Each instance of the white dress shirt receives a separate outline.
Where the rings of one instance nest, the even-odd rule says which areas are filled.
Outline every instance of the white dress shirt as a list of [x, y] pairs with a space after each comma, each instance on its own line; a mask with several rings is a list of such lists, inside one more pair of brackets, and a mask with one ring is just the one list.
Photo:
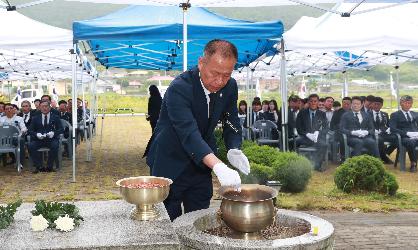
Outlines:
[[210, 109], [209, 111], [210, 107], [209, 109], [210, 103], [210, 99], [209, 95], [211, 92], [205, 88], [205, 87], [200, 77], [200, 71], [199, 74], [200, 82], [205, 94], [207, 102], [207, 110], [208, 118], [210, 117], [210, 113], [209, 115]]
[[13, 117], [9, 118], [6, 116], [2, 116], [0, 119], [0, 124], [3, 125], [12, 125], [17, 126], [22, 133], [24, 133], [28, 130], [27, 129], [24, 122], [22, 117], [15, 115]]
[[362, 123], [363, 119], [362, 115], [360, 111], [357, 112], [353, 111], [354, 112], [354, 116], [356, 117], [356, 113], [358, 113], [358, 116], [360, 124]]

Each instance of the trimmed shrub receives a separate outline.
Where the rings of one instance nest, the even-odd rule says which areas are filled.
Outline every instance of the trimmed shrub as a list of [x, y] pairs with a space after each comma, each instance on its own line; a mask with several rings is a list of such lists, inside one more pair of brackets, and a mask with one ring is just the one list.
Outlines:
[[368, 155], [363, 155], [350, 158], [338, 167], [334, 177], [334, 181], [337, 187], [341, 190], [348, 193], [355, 191], [374, 191], [387, 193], [392, 195], [396, 192], [398, 185], [394, 176], [386, 172], [383, 164], [381, 160]]
[[290, 192], [302, 192], [306, 187], [312, 175], [312, 165], [310, 161], [305, 157], [292, 152], [281, 152], [279, 156], [276, 160], [272, 165], [274, 170], [274, 174], [272, 177], [273, 180], [279, 180], [282, 184], [282, 190]]
[[395, 195], [397, 190], [399, 187], [399, 186], [394, 175], [388, 172], [385, 172], [384, 177], [383, 188], [382, 186], [381, 192], [391, 195]]
[[266, 145], [262, 146], [256, 145], [252, 145], [254, 146], [250, 146], [243, 149], [243, 152], [247, 157], [249, 161], [267, 166], [271, 166], [272, 163], [279, 157], [280, 153], [277, 149]]
[[251, 184], [255, 183], [264, 185], [274, 174], [274, 170], [270, 167], [252, 162], [250, 162], [251, 171], [252, 172], [248, 175], [241, 174], [241, 177], [242, 183]]

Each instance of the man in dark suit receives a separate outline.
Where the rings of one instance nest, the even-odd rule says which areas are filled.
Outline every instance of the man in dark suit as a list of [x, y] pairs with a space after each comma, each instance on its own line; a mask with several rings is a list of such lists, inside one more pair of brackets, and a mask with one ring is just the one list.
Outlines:
[[362, 107], [362, 102], [360, 97], [354, 96], [352, 99], [352, 110], [346, 112], [342, 115], [340, 125], [340, 131], [347, 136], [347, 142], [349, 146], [353, 148], [352, 155], [355, 156], [362, 154], [362, 148], [366, 148], [369, 154], [376, 157], [380, 157], [379, 156], [378, 148], [374, 136], [375, 131], [372, 117], [364, 111], [361, 111]]
[[[380, 157], [384, 163], [389, 164], [393, 164], [392, 160], [387, 156], [387, 152], [392, 153], [397, 147], [397, 140], [396, 135], [390, 133], [389, 124], [389, 117], [388, 113], [380, 111], [383, 105], [383, 98], [379, 97], [375, 97], [372, 105], [370, 106], [372, 111], [371, 112], [375, 129], [375, 132], [378, 136], [378, 145]], [[387, 149], [384, 143], [389, 142], [391, 146]]]
[[413, 104], [413, 100], [411, 96], [405, 95], [400, 98], [400, 103], [401, 109], [391, 114], [389, 124], [391, 133], [400, 134], [401, 138], [402, 145], [406, 147], [411, 163], [410, 172], [417, 172], [417, 158], [415, 148], [418, 144], [418, 129], [417, 124], [418, 114], [415, 112], [410, 110]]
[[[260, 100], [256, 99], [254, 99], [252, 103], [252, 109], [251, 114], [250, 116], [246, 116], [246, 118], [243, 125], [245, 129], [246, 128], [251, 127], [254, 123], [254, 122], [258, 120], [262, 120], [261, 109], [262, 106]], [[249, 126], [246, 124], [248, 124], [247, 120], [249, 117]]]
[[21, 112], [17, 115], [21, 117], [22, 117], [25, 124], [26, 128], [29, 128], [30, 126], [31, 121], [33, 117], [34, 116], [36, 111], [31, 109], [31, 105], [29, 101], [25, 100], [26, 101], [22, 101], [21, 106]]
[[229, 150], [227, 156], [230, 163], [246, 175], [250, 172], [248, 160], [238, 149], [241, 145], [241, 128], [238, 116], [237, 104], [238, 92], [236, 81], [230, 77], [237, 60], [237, 50], [234, 45], [224, 40], [212, 40], [205, 47], [203, 57], [199, 58], [198, 66], [179, 75], [170, 85], [165, 94], [157, 124], [146, 150], [147, 162], [151, 170], [151, 175], [173, 179], [168, 198], [163, 202], [172, 221], [182, 214], [181, 202], [183, 203], [184, 211], [188, 212], [208, 208], [213, 191], [211, 170], [213, 170], [222, 186], [232, 186], [239, 189], [241, 181], [238, 172], [228, 167], [214, 155], [217, 151], [216, 141], [213, 133], [219, 119], [224, 118], [226, 124], [223, 130], [223, 135], [226, 146]]
[[[296, 120], [298, 115], [300, 111], [300, 104], [301, 100], [299, 96], [295, 95], [291, 95], [288, 99], [288, 124], [287, 122], [288, 130], [288, 138], [294, 140], [297, 135], [296, 124]], [[280, 109], [278, 113], [278, 120], [277, 124], [278, 126], [278, 130], [281, 131], [282, 129], [282, 110]], [[289, 148], [290, 150], [294, 150], [294, 146], [292, 142], [289, 140]]]
[[334, 137], [337, 142], [339, 142], [339, 150], [340, 154], [341, 162], [345, 162], [345, 155], [343, 139], [342, 135], [340, 131], [340, 124], [341, 118], [343, 114], [351, 109], [351, 98], [349, 97], [344, 97], [342, 100], [342, 107], [333, 113], [330, 124], [330, 130], [334, 132]]
[[311, 94], [308, 98], [309, 108], [301, 111], [298, 115], [296, 121], [296, 126], [299, 136], [296, 140], [296, 148], [302, 145], [307, 146], [314, 146], [317, 150], [317, 156], [315, 159], [314, 166], [315, 170], [322, 171], [321, 165], [326, 153], [327, 149], [326, 139], [326, 135], [328, 131], [328, 123], [325, 112], [319, 110], [318, 108], [319, 96], [316, 94]]
[[[28, 147], [29, 153], [33, 161], [34, 165], [36, 169], [33, 173], [37, 173], [40, 171], [45, 171], [49, 172], [53, 171], [53, 164], [57, 159], [58, 155], [59, 141], [59, 137], [63, 132], [62, 124], [59, 117], [50, 112], [51, 108], [49, 102], [44, 100], [40, 104], [41, 115], [37, 115], [33, 117], [31, 124], [28, 131], [31, 137], [31, 141]], [[50, 149], [48, 156], [47, 168], [43, 170], [41, 152], [36, 151], [42, 147], [46, 147]]]

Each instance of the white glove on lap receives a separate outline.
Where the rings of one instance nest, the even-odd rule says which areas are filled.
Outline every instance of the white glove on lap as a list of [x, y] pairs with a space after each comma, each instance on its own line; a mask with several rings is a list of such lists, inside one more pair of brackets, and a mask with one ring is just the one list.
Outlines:
[[47, 133], [47, 135], [49, 138], [53, 138], [54, 134], [54, 133], [55, 132], [51, 131]]
[[313, 139], [315, 140], [312, 140], [316, 143], [318, 141], [319, 131], [316, 131], [313, 133], [314, 137]]
[[375, 128], [375, 134], [380, 134], [382, 132], [380, 130], [376, 130]]
[[306, 136], [306, 137], [312, 141], [314, 141], [315, 136], [313, 136], [315, 135], [311, 133], [307, 133]]
[[389, 127], [386, 131], [387, 135], [388, 134], [392, 133], [390, 131], [390, 129]]
[[351, 135], [359, 137], [360, 135], [360, 130], [353, 130], [355, 131], [351, 131]]
[[248, 159], [242, 152], [241, 150], [235, 149], [229, 149], [227, 155], [228, 160], [231, 164], [233, 166], [242, 172], [243, 174], [248, 175], [250, 172], [250, 167]]
[[237, 171], [227, 167], [224, 163], [221, 162], [214, 165], [213, 170], [217, 177], [222, 187], [223, 186], [231, 186], [236, 189], [240, 191], [241, 180], [239, 175]]
[[369, 134], [367, 130], [360, 130], [360, 135], [358, 136], [362, 138], [368, 135]]
[[408, 137], [413, 139], [417, 137], [418, 137], [418, 132], [408, 132], [406, 133]]
[[43, 139], [44, 137], [41, 133], [37, 133], [36, 135], [38, 139]]

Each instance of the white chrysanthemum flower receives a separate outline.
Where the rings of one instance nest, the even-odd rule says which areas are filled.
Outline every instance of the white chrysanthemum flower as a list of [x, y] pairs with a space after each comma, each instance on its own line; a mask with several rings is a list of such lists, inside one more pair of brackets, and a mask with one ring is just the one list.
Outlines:
[[70, 217], [66, 214], [64, 217], [60, 216], [59, 218], [55, 220], [56, 228], [59, 230], [66, 232], [68, 232], [74, 229], [74, 219]]
[[31, 227], [33, 231], [44, 231], [48, 226], [48, 221], [41, 215], [37, 215], [39, 216], [32, 216], [30, 223]]

